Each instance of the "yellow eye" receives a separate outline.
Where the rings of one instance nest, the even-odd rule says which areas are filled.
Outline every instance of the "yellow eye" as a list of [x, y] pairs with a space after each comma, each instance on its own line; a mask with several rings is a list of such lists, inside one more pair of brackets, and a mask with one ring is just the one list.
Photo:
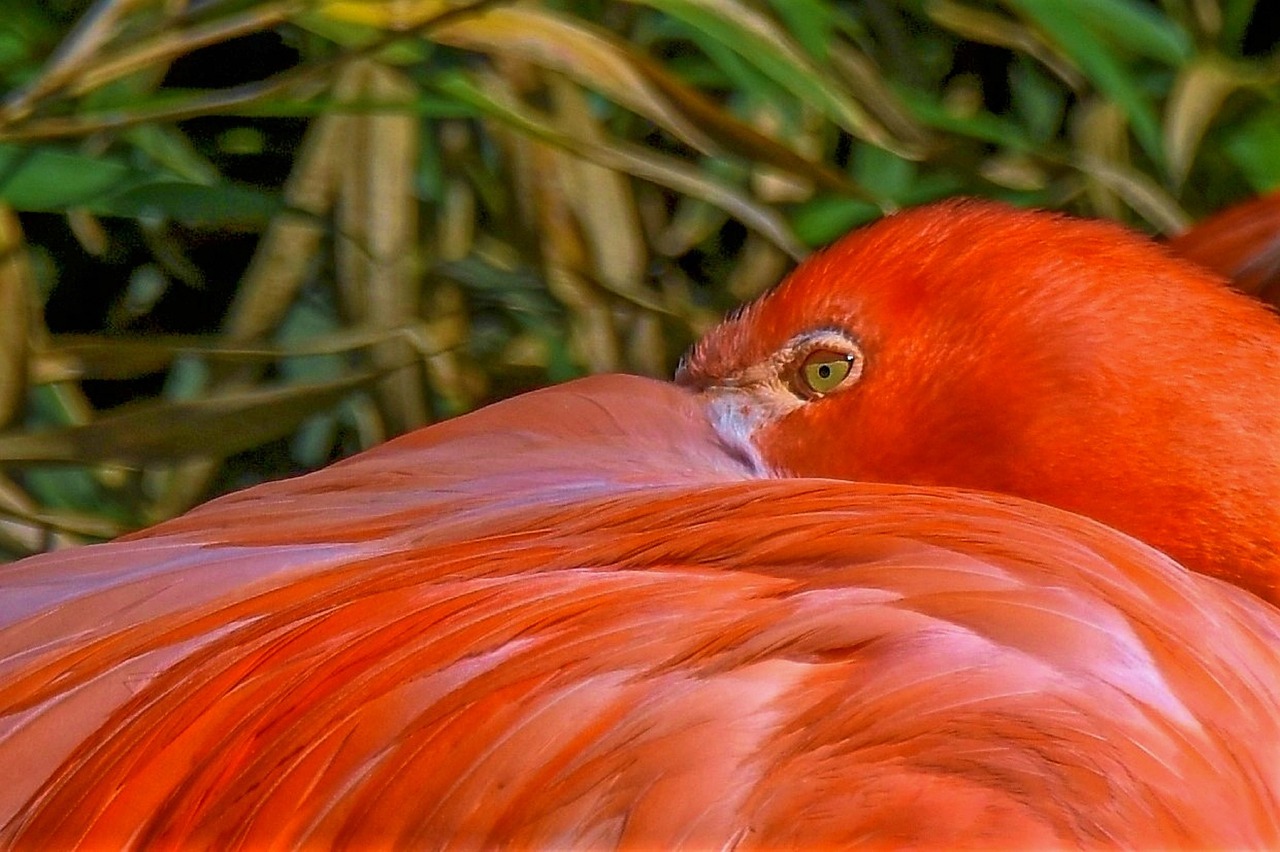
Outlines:
[[838, 389], [850, 376], [854, 371], [856, 356], [851, 353], [819, 349], [809, 354], [800, 365], [799, 378], [804, 390], [813, 395], [823, 395]]

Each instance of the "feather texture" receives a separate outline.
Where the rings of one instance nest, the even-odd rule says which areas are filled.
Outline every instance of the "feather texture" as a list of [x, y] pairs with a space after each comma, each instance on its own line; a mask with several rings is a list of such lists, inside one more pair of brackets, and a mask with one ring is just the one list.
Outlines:
[[[687, 356], [680, 380], [717, 400], [726, 439], [749, 441], [782, 474], [973, 488], [1015, 495], [1078, 512], [1138, 537], [1189, 566], [1280, 601], [1280, 325], [1271, 311], [1149, 240], [1111, 224], [963, 199], [905, 211], [850, 235], [802, 265], [778, 287], [706, 335]], [[797, 397], [797, 342], [829, 328], [837, 330], [865, 361], [855, 380], [815, 398]]]
[[132, 539], [0, 567], [0, 841], [7, 845], [257, 848], [295, 845], [745, 847], [848, 844], [1273, 846], [1280, 843], [1280, 614], [1231, 586], [1190, 574], [1151, 549], [1082, 517], [1009, 498], [942, 489], [769, 477], [715, 434], [695, 396], [648, 380], [605, 376], [525, 396], [407, 437], [316, 474], [235, 494]]

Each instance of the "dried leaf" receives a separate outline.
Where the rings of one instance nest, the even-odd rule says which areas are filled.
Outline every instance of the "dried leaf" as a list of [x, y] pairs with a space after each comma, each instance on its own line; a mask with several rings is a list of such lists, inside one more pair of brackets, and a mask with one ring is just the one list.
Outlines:
[[[338, 202], [340, 226], [336, 246], [339, 279], [349, 313], [374, 328], [394, 328], [418, 313], [419, 282], [416, 274], [417, 200], [413, 192], [421, 122], [410, 112], [386, 110], [354, 117], [350, 123]], [[429, 419], [421, 372], [401, 341], [391, 339], [373, 348], [373, 363], [388, 371], [378, 386], [377, 398], [391, 433], [399, 433], [423, 424]], [[405, 104], [415, 97], [415, 88], [398, 72], [372, 61], [364, 60], [348, 64], [338, 84], [343, 96], [363, 97], [385, 105]]]
[[280, 323], [305, 279], [310, 261], [319, 248], [325, 232], [321, 218], [329, 212], [336, 194], [338, 167], [349, 155], [346, 144], [353, 118], [341, 113], [323, 115], [313, 123], [304, 138], [285, 186], [284, 198], [290, 209], [273, 218], [260, 241], [228, 312], [225, 326], [228, 339], [242, 341], [264, 338]]
[[64, 40], [54, 51], [39, 74], [20, 88], [6, 96], [0, 111], [0, 124], [19, 121], [31, 113], [39, 99], [61, 88], [93, 57], [99, 54], [117, 32], [121, 19], [149, 0], [99, 0], [80, 18]]
[[[773, 167], [824, 188], [862, 197], [867, 194], [841, 172], [815, 159], [802, 155], [782, 141], [762, 133], [671, 74], [655, 59], [637, 56], [637, 68], [642, 71], [654, 86], [697, 126], [714, 139], [723, 150], [748, 160]], [[910, 144], [915, 144], [911, 134], [903, 134]]]
[[933, 143], [926, 128], [916, 120], [898, 94], [893, 84], [869, 56], [849, 45], [836, 41], [831, 44], [831, 56], [834, 66], [855, 97], [897, 137], [912, 150], [917, 151], [926, 157]]
[[826, 72], [796, 44], [781, 24], [758, 11], [736, 0], [632, 0], [638, 3], [658, 9], [683, 21], [707, 37], [715, 39], [732, 50], [803, 102], [811, 105], [854, 136], [907, 158], [917, 158], [922, 153], [903, 140], [897, 138], [868, 112], [834, 76]]
[[0, 426], [7, 425], [19, 415], [25, 403], [28, 383], [29, 333], [33, 291], [32, 276], [20, 224], [17, 217], [8, 207], [0, 205]]
[[69, 93], [74, 96], [82, 96], [124, 76], [144, 71], [156, 71], [175, 59], [198, 49], [271, 28], [286, 21], [305, 6], [304, 0], [277, 0], [273, 2], [260, 3], [247, 10], [186, 28], [165, 27], [155, 36], [142, 43], [131, 45], [119, 51], [93, 57], [93, 61], [77, 69], [68, 86]]
[[669, 376], [662, 325], [657, 316], [650, 313], [639, 313], [631, 324], [626, 346], [627, 360], [630, 369], [639, 374], [657, 377], [665, 377]]
[[[1110, 165], [1109, 174], [1126, 168], [1130, 158], [1127, 124], [1123, 111], [1115, 104], [1098, 97], [1085, 99], [1076, 110], [1071, 130], [1077, 156], [1090, 163]], [[1124, 208], [1115, 189], [1111, 184], [1086, 171], [1086, 191], [1093, 207], [1107, 218], [1124, 220]]]
[[754, 235], [750, 235], [739, 260], [735, 265], [729, 278], [728, 289], [733, 296], [741, 301], [748, 301], [758, 296], [781, 279], [791, 264], [791, 260], [773, 245]]
[[1034, 58], [1075, 91], [1084, 86], [1084, 77], [1053, 46], [1048, 44], [1034, 31], [1022, 23], [999, 14], [948, 0], [926, 0], [925, 11], [935, 23], [969, 40], [1008, 48]]
[[381, 374], [369, 370], [330, 382], [259, 388], [218, 394], [195, 400], [142, 402], [124, 406], [90, 423], [57, 430], [29, 433], [0, 433], [0, 459], [6, 463], [61, 462], [142, 464], [211, 456], [225, 457], [291, 433], [303, 420], [329, 408], [354, 391], [370, 386]]
[[1135, 135], [1146, 154], [1157, 164], [1163, 164], [1166, 159], [1157, 118], [1149, 97], [1116, 55], [1110, 44], [1079, 17], [1075, 8], [1056, 0], [1005, 0], [1006, 5], [1011, 6], [1038, 27], [1042, 36], [1051, 42], [1075, 63], [1098, 91], [1118, 105], [1128, 119]]
[[108, 336], [64, 334], [55, 335], [35, 353], [31, 380], [36, 384], [85, 380], [115, 380], [130, 379], [167, 370], [179, 357], [192, 356], [214, 363], [266, 366], [288, 359], [340, 354], [376, 346], [391, 340], [399, 340], [412, 346], [421, 357], [429, 357], [440, 352], [431, 343], [425, 326], [418, 322], [394, 328], [371, 328], [360, 326], [328, 330], [322, 335], [282, 345], [250, 345], [215, 336], [180, 335]]
[[450, 75], [437, 82], [439, 88], [532, 137], [547, 142], [598, 164], [661, 184], [684, 194], [703, 199], [719, 207], [768, 237], [794, 257], [803, 257], [807, 252], [791, 232], [782, 216], [739, 191], [676, 159], [621, 140], [613, 140], [607, 145], [578, 139], [546, 118], [515, 101], [509, 93], [499, 90], [491, 81], [483, 90], [459, 75]]
[[1120, 197], [1127, 204], [1163, 232], [1178, 233], [1189, 226], [1191, 219], [1172, 197], [1143, 172], [1120, 163], [1086, 155], [1075, 158], [1077, 167]]
[[[591, 269], [595, 277], [606, 283], [614, 292], [635, 292], [641, 287], [647, 263], [647, 251], [643, 241], [630, 182], [625, 175], [579, 158], [567, 158], [562, 164], [562, 173], [566, 180], [566, 196], [588, 245]], [[607, 144], [608, 136], [593, 115], [581, 90], [565, 80], [551, 80], [551, 87], [560, 124], [573, 134], [593, 142]]]
[[[68, 536], [77, 537], [75, 543], [83, 543], [83, 538], [100, 539], [114, 538], [128, 531], [126, 527], [108, 518], [70, 511], [53, 509], [40, 509], [23, 496], [22, 504], [16, 506], [8, 499], [0, 507], [0, 516], [8, 534], [22, 539], [25, 552], [35, 552], [48, 549], [50, 536], [56, 536], [63, 539], [62, 544], [67, 543]], [[6, 490], [12, 493], [17, 491], [17, 487], [6, 480], [5, 484]]]
[[573, 205], [568, 196], [568, 182], [560, 176], [574, 168], [573, 159], [562, 151], [536, 143], [524, 143], [532, 146], [529, 163], [534, 172], [528, 177], [535, 190], [534, 199], [538, 216], [545, 277], [549, 292], [568, 309], [570, 317], [571, 341], [582, 361], [593, 372], [615, 372], [620, 366], [619, 342], [608, 302], [583, 273], [588, 267], [588, 250], [574, 217]]
[[1229, 66], [1222, 60], [1211, 55], [1198, 58], [1182, 67], [1174, 83], [1164, 109], [1164, 144], [1168, 154], [1170, 179], [1174, 187], [1179, 187], [1185, 182], [1204, 134], [1228, 96], [1247, 81], [1238, 70]]
[[[508, 7], [495, 9], [439, 27], [430, 34], [432, 39], [452, 46], [521, 60], [566, 74], [581, 84], [600, 92], [615, 102], [653, 121], [698, 150], [710, 154], [718, 151], [715, 142], [671, 101], [655, 78], [667, 75], [654, 69], [637, 50], [604, 30], [552, 10], [533, 7]], [[672, 80], [664, 80], [671, 88], [676, 86]]]
[[316, 10], [319, 14], [337, 21], [380, 29], [401, 31], [416, 28], [463, 4], [446, 0], [322, 0]]

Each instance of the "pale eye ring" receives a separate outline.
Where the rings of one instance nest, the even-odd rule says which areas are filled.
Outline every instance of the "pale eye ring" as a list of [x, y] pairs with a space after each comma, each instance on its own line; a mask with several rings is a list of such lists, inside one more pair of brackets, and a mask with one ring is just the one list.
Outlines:
[[794, 384], [800, 395], [810, 398], [821, 397], [854, 384], [862, 373], [862, 355], [856, 348], [836, 347], [829, 348], [820, 345], [806, 352], [798, 362], [794, 375]]

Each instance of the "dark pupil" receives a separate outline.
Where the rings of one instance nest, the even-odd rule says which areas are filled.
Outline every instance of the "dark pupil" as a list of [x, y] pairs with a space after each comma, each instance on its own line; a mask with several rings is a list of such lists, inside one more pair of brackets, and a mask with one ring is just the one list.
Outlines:
[[830, 364], [819, 365], [818, 372], [819, 377], [825, 379], [830, 377], [832, 372]]

